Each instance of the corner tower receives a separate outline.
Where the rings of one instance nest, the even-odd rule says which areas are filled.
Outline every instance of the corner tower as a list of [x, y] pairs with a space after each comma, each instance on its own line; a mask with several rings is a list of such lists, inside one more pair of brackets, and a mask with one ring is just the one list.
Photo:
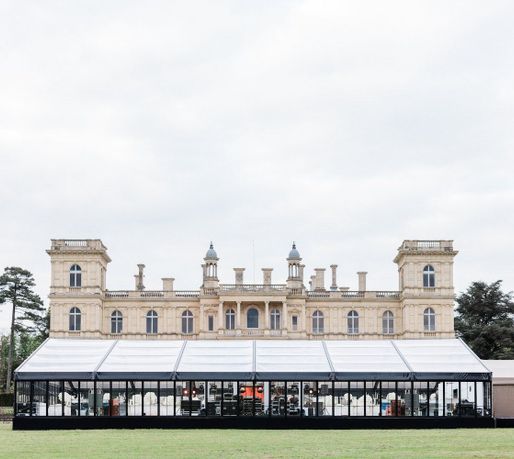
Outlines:
[[102, 298], [106, 288], [106, 277], [107, 265], [111, 260], [107, 254], [107, 249], [99, 239], [52, 239], [51, 248], [47, 251], [51, 259], [51, 283], [49, 296], [51, 313], [50, 336], [73, 336], [78, 335], [88, 337], [100, 336], [102, 328]]
[[398, 251], [394, 261], [398, 265], [399, 281], [399, 287], [402, 303], [405, 338], [437, 337], [441, 338], [454, 337], [454, 320], [453, 316], [454, 300], [453, 269], [454, 259], [459, 252], [453, 249], [453, 240], [404, 240]]

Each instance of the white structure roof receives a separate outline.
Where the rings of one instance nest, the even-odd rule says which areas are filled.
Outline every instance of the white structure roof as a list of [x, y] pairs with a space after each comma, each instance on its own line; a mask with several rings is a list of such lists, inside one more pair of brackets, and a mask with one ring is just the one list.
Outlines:
[[484, 365], [491, 370], [493, 375], [493, 380], [495, 384], [514, 384], [514, 360], [483, 360]]
[[160, 340], [100, 340], [78, 339], [49, 339], [15, 371], [16, 380], [47, 379], [88, 379], [111, 380], [119, 379], [236, 380], [360, 380], [427, 380], [431, 379], [464, 380], [489, 380], [490, 372], [467, 346], [459, 339], [440, 340], [325, 341], [291, 340], [202, 340], [182, 341]]

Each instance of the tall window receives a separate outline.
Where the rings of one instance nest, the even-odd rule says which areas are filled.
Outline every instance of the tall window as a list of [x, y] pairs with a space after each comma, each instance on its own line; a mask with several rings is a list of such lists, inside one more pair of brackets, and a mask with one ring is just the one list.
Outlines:
[[193, 333], [193, 315], [191, 311], [187, 310], [182, 313], [182, 333], [185, 334], [189, 334]]
[[74, 307], [70, 309], [69, 318], [69, 330], [72, 331], [80, 331], [81, 329], [81, 312], [79, 308], [75, 307]]
[[79, 265], [75, 264], [73, 265], [72, 265], [69, 272], [70, 276], [70, 287], [81, 287], [81, 268]]
[[250, 308], [247, 312], [247, 328], [258, 328], [259, 324], [258, 315], [258, 310], [254, 308]]
[[210, 315], [208, 317], [208, 331], [214, 331], [214, 316]]
[[226, 324], [225, 325], [227, 330], [231, 330], [235, 329], [235, 313], [233, 309], [230, 309], [226, 311], [225, 317], [226, 321], [225, 319]]
[[297, 331], [298, 327], [298, 317], [297, 315], [293, 315], [291, 318], [292, 322], [292, 329], [293, 331]]
[[358, 334], [359, 332], [359, 314], [355, 311], [353, 310], [348, 313], [347, 319], [348, 321], [347, 327], [348, 325], [348, 333], [351, 334]]
[[431, 287], [435, 287], [435, 272], [434, 268], [430, 265], [426, 265], [423, 270], [423, 287], [427, 288]]
[[394, 332], [394, 316], [392, 312], [390, 311], [386, 311], [383, 313], [382, 322], [383, 334], [393, 334]]
[[424, 331], [435, 331], [435, 312], [432, 308], [428, 308], [424, 310]]
[[271, 329], [274, 330], [278, 330], [281, 328], [280, 321], [280, 313], [279, 309], [272, 309], [270, 313], [271, 325]]
[[158, 331], [158, 314], [153, 310], [152, 310], [147, 313], [146, 318], [146, 332], [149, 334], [156, 334]]
[[316, 310], [313, 315], [312, 318], [313, 323], [312, 327], [314, 335], [315, 334], [320, 334], [324, 333], [324, 316], [322, 312], [318, 310]]
[[111, 315], [111, 333], [116, 334], [118, 334], [122, 332], [123, 319], [122, 313], [120, 311], [116, 310]]

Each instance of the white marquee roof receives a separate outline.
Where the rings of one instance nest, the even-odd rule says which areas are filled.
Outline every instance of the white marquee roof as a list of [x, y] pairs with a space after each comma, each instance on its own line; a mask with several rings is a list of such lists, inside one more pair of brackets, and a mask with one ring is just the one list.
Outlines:
[[190, 379], [249, 380], [293, 379], [344, 380], [366, 379], [371, 380], [406, 380], [449, 379], [484, 380], [490, 378], [490, 371], [462, 341], [457, 339], [417, 340], [322, 341], [294, 340], [202, 340], [181, 341], [161, 340], [101, 340], [79, 339], [48, 339], [15, 372], [16, 380], [47, 379], [97, 379], [101, 380], [136, 379], [186, 380]]

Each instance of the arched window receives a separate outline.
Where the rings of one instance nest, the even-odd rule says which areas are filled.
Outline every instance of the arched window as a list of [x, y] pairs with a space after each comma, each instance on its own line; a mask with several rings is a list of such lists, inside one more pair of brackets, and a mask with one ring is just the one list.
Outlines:
[[69, 330], [72, 331], [80, 331], [81, 329], [81, 313], [80, 309], [76, 307], [72, 307], [69, 314]]
[[355, 311], [353, 310], [348, 313], [347, 319], [348, 323], [347, 322], [348, 332], [350, 334], [358, 334], [359, 332], [359, 314]]
[[193, 333], [193, 315], [191, 311], [187, 310], [182, 313], [182, 333], [185, 334], [189, 334]]
[[258, 328], [259, 326], [259, 319], [258, 314], [259, 316], [257, 309], [253, 308], [250, 308], [247, 312], [247, 328]]
[[390, 311], [385, 311], [383, 314], [382, 318], [382, 322], [383, 334], [393, 334], [394, 332], [394, 316], [392, 312]]
[[429, 307], [424, 310], [424, 331], [435, 331], [435, 311], [431, 308]]
[[114, 334], [118, 334], [122, 332], [123, 318], [122, 314], [120, 311], [116, 310], [111, 315], [111, 333]]
[[426, 265], [423, 270], [423, 287], [426, 288], [435, 287], [435, 272], [434, 268], [430, 265]]
[[147, 313], [146, 318], [146, 332], [149, 334], [156, 334], [158, 331], [158, 314], [153, 310], [152, 310]]
[[69, 272], [70, 276], [70, 287], [81, 287], [81, 268], [79, 265], [75, 264], [73, 265], [72, 265]]
[[270, 315], [271, 329], [274, 330], [279, 330], [281, 327], [281, 323], [280, 310], [275, 308], [271, 310]]
[[322, 312], [318, 310], [316, 310], [313, 315], [312, 318], [313, 323], [312, 324], [313, 333], [316, 334], [320, 334], [324, 333], [324, 316]]
[[233, 309], [230, 309], [226, 311], [225, 316], [225, 320], [226, 324], [225, 325], [227, 330], [231, 330], [235, 329], [235, 313]]

